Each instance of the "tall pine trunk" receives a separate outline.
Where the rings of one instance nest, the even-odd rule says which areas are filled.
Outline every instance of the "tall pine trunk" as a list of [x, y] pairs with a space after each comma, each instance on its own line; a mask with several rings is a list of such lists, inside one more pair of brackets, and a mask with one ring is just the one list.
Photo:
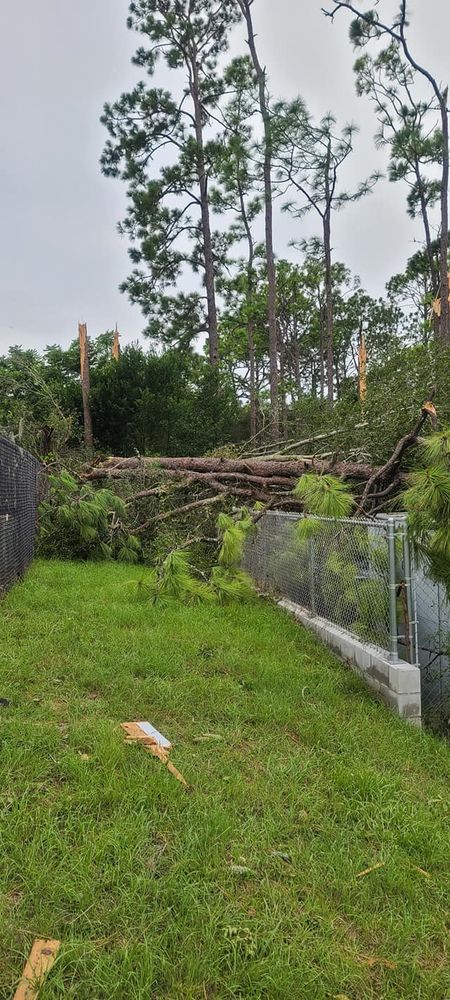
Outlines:
[[327, 401], [330, 408], [333, 404], [334, 396], [334, 381], [333, 377], [334, 367], [334, 350], [333, 343], [334, 323], [333, 300], [332, 273], [331, 242], [331, 232], [330, 213], [328, 209], [324, 216], [323, 224], [324, 240], [325, 264], [325, 297], [326, 359]]
[[449, 136], [449, 122], [447, 105], [448, 101], [448, 87], [441, 96], [440, 102], [442, 122], [443, 140], [443, 163], [441, 197], [441, 243], [440, 266], [441, 292], [441, 313], [439, 335], [441, 343], [450, 346], [450, 316], [449, 293], [448, 258], [449, 240], [448, 236], [449, 228], [449, 181], [450, 167]]
[[218, 326], [215, 286], [215, 274], [209, 203], [208, 182], [205, 157], [203, 127], [203, 116], [198, 69], [196, 52], [192, 54], [190, 81], [190, 90], [194, 108], [195, 132], [197, 149], [196, 153], [197, 171], [200, 195], [201, 219], [206, 291], [209, 352], [210, 363], [215, 366], [219, 360], [219, 349]]
[[89, 450], [93, 450], [94, 444], [93, 427], [90, 403], [90, 377], [88, 337], [86, 324], [79, 324], [80, 365], [81, 386], [83, 410], [84, 434], [84, 439], [85, 445]]
[[264, 181], [265, 227], [265, 238], [268, 290], [268, 301], [269, 367], [270, 394], [271, 408], [272, 439], [275, 443], [279, 439], [280, 427], [279, 423], [278, 368], [277, 294], [276, 271], [273, 236], [273, 206], [272, 163], [273, 151], [271, 118], [268, 103], [266, 80], [266, 72], [259, 61], [251, 13], [251, 0], [238, 0], [247, 25], [248, 43], [258, 85], [260, 112], [263, 124], [264, 136], [264, 163], [263, 167]]
[[246, 235], [248, 247], [246, 299], [247, 321], [247, 339], [249, 359], [250, 405], [250, 427], [251, 439], [257, 434], [257, 414], [258, 410], [255, 362], [255, 347], [254, 336], [255, 328], [253, 311], [254, 307], [254, 263], [255, 249], [253, 236], [247, 212], [243, 188], [240, 179], [240, 163], [238, 157], [236, 175], [241, 215]]

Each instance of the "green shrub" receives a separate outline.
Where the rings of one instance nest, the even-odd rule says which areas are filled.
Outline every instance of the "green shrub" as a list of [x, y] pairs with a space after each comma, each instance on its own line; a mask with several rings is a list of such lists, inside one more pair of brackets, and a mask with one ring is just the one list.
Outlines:
[[40, 506], [39, 519], [38, 554], [44, 557], [70, 559], [116, 559], [123, 562], [138, 562], [141, 547], [139, 539], [130, 532], [127, 526], [127, 506], [114, 492], [104, 489], [96, 489], [90, 484], [81, 484], [65, 470], [58, 474], [49, 476], [48, 496]]

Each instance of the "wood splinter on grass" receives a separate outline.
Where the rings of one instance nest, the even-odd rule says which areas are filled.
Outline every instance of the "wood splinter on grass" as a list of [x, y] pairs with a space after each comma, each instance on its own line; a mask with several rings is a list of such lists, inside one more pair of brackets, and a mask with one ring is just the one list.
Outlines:
[[30, 955], [25, 967], [24, 972], [14, 996], [13, 1000], [36, 1000], [37, 997], [44, 980], [55, 962], [60, 948], [61, 942], [56, 940], [50, 940], [36, 939], [33, 944]]
[[142, 722], [138, 723], [122, 723], [121, 728], [126, 732], [127, 736], [126, 742], [141, 745], [156, 757], [166, 766], [169, 771], [184, 787], [189, 788], [189, 786], [182, 774], [178, 771], [169, 758], [168, 751], [172, 748], [172, 744], [148, 722]]
[[356, 875], [356, 879], [360, 879], [372, 873], [385, 867], [386, 862], [380, 862], [373, 866], [362, 871]]

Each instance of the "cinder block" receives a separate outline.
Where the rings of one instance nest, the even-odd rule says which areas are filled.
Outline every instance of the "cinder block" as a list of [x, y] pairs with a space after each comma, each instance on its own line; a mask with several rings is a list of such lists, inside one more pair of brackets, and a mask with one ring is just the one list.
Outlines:
[[373, 677], [371, 677], [367, 672], [362, 675], [365, 683], [374, 693], [379, 694], [381, 687], [380, 683]]
[[342, 656], [342, 646], [344, 639], [342, 632], [335, 626], [327, 623], [327, 624], [324, 628], [324, 639], [338, 654]]
[[375, 696], [406, 721], [418, 727], [421, 726], [420, 670], [408, 664], [392, 662], [375, 647], [369, 647], [332, 623], [315, 616], [308, 610], [287, 599], [279, 600], [279, 605], [293, 614], [299, 622], [314, 632], [319, 639], [324, 642], [340, 657], [351, 662], [356, 673], [361, 676]]
[[385, 685], [380, 685], [380, 689], [379, 693], [382, 700], [398, 714], [402, 718], [408, 720], [421, 717], [421, 698], [420, 694], [397, 694]]
[[356, 659], [354, 643], [350, 640], [342, 636], [340, 640], [340, 646], [341, 654], [342, 658], [351, 662], [356, 662]]
[[390, 664], [388, 660], [375, 653], [371, 653], [371, 663], [368, 671], [369, 675], [374, 678], [382, 685], [390, 686]]
[[420, 694], [421, 690], [421, 674], [419, 668], [406, 664], [390, 664], [389, 685], [392, 691], [398, 694], [403, 694], [407, 695], [416, 694]]
[[365, 677], [371, 666], [372, 660], [370, 651], [365, 648], [360, 642], [355, 643], [355, 662], [358, 669]]

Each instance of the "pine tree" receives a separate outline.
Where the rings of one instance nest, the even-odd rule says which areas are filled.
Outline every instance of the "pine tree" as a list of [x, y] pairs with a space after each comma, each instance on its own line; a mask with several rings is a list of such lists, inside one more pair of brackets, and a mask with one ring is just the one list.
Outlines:
[[[152, 79], [161, 60], [174, 72], [174, 93], [140, 82], [131, 93], [123, 94], [115, 104], [106, 104], [102, 120], [110, 135], [102, 157], [102, 168], [105, 174], [121, 178], [127, 183], [130, 206], [121, 230], [130, 238], [132, 245], [130, 253], [135, 269], [124, 285], [132, 301], [139, 303], [147, 316], [167, 298], [168, 289], [173, 294], [186, 267], [202, 275], [206, 301], [206, 327], [211, 365], [218, 364], [219, 355], [216, 292], [216, 271], [218, 262], [210, 216], [209, 187], [216, 149], [211, 115], [220, 94], [221, 82], [217, 70], [219, 57], [227, 49], [229, 33], [240, 13], [234, 0], [131, 0], [128, 26], [145, 37], [144, 45], [138, 48], [134, 60]], [[197, 335], [202, 332], [201, 299], [192, 293], [190, 302], [198, 322]], [[182, 92], [176, 93], [176, 85], [180, 80]]]

